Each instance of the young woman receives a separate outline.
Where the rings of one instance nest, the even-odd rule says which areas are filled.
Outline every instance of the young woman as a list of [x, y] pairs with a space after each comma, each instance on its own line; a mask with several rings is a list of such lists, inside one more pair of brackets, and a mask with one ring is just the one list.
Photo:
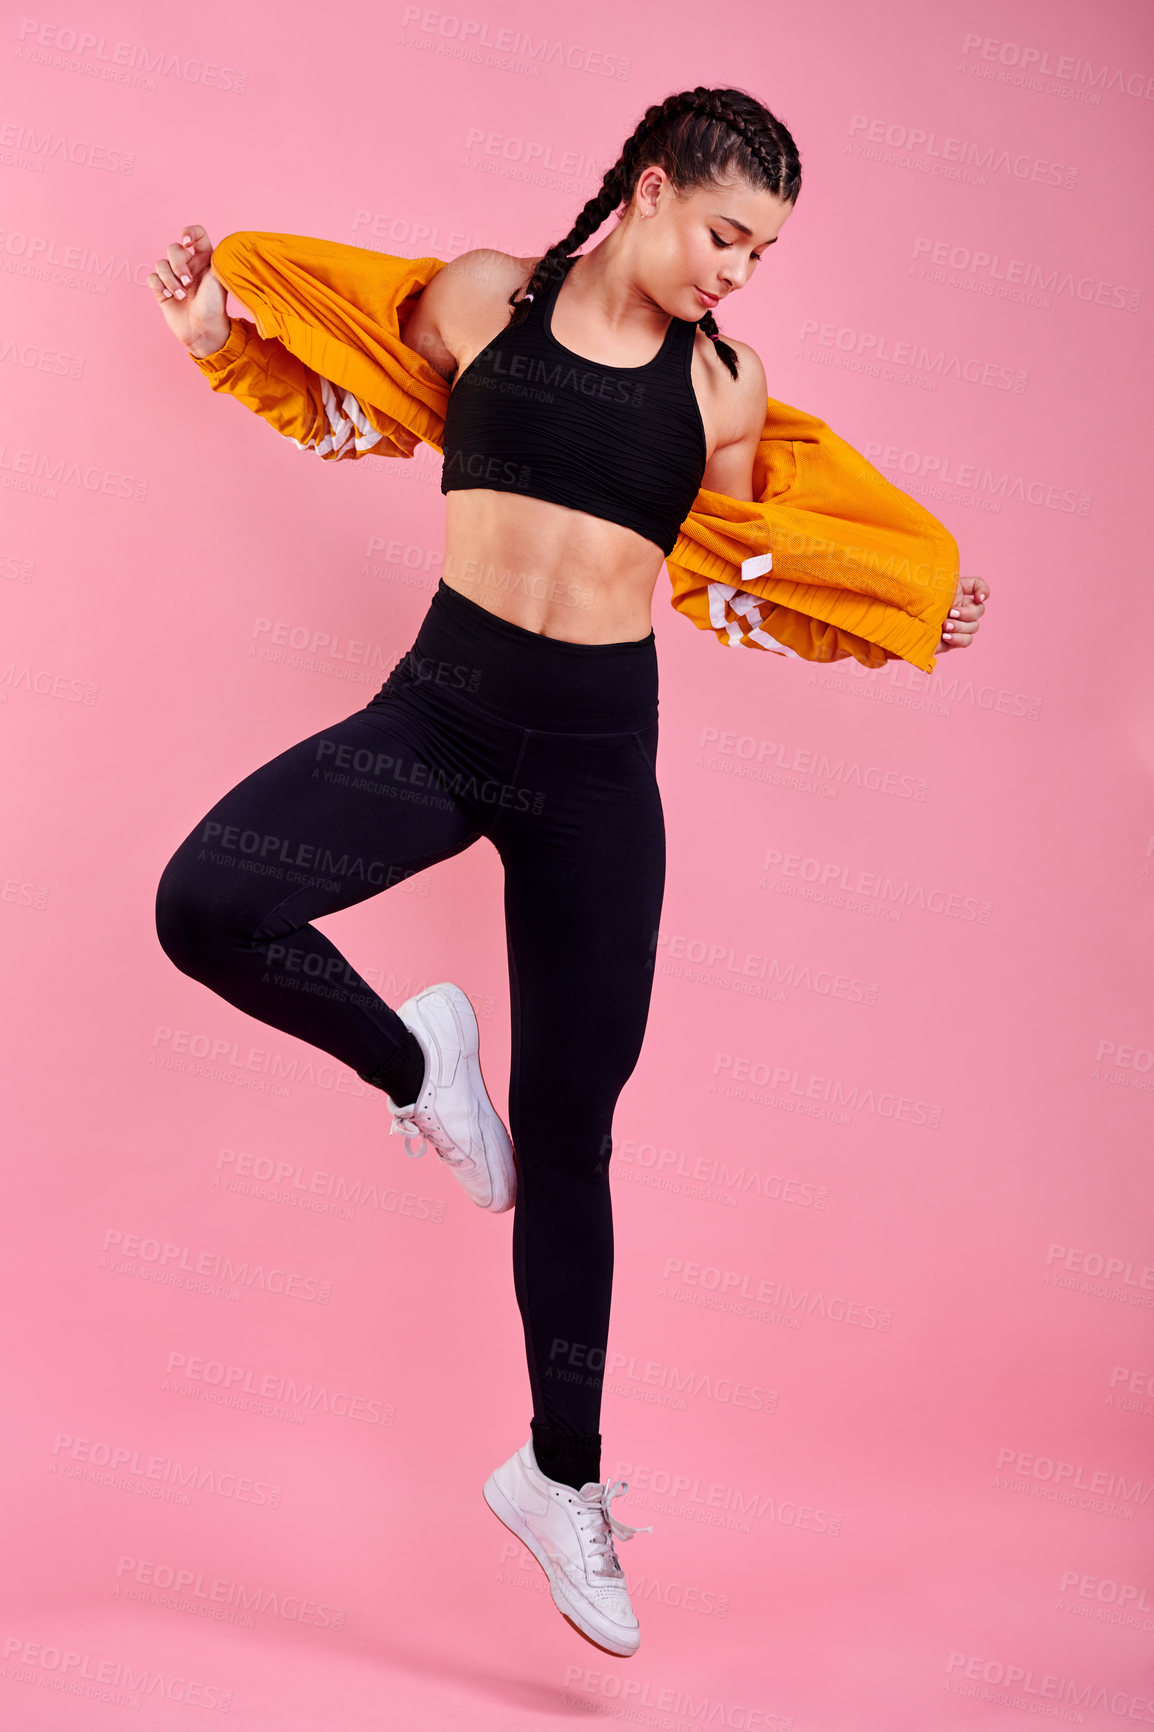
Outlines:
[[[332, 1054], [386, 1094], [395, 1130], [433, 1146], [481, 1208], [502, 1212], [516, 1200], [512, 1256], [533, 1402], [529, 1440], [486, 1481], [485, 1500], [543, 1565], [557, 1607], [585, 1637], [617, 1656], [636, 1652], [640, 1635], [614, 1542], [633, 1534], [609, 1509], [626, 1485], [600, 1482], [600, 1411], [613, 1262], [609, 1161], [614, 1104], [640, 1058], [665, 881], [665, 832], [656, 772], [659, 673], [650, 611], [656, 580], [701, 487], [748, 502], [768, 405], [765, 369], [748, 344], [721, 342], [711, 309], [746, 286], [790, 215], [801, 183], [797, 149], [786, 127], [744, 91], [698, 87], [650, 108], [567, 235], [538, 258], [476, 250], [442, 266], [408, 309], [402, 341], [452, 386], [444, 418], [442, 490], [447, 496], [444, 572], [413, 644], [366, 707], [289, 748], [227, 792], [172, 856], [156, 896], [159, 940], [174, 964], [241, 1009]], [[441, 982], [390, 1009], [312, 922], [462, 851], [485, 836], [504, 863], [512, 1041], [508, 1132], [485, 1091], [474, 1012], [460, 988]], [[264, 342], [264, 374], [278, 367], [277, 345], [229, 316], [207, 236], [196, 226], [171, 245], [148, 281], [171, 327], [205, 371], [223, 377], [242, 348]], [[321, 431], [297, 441], [332, 457], [380, 447], [382, 423], [315, 373], [298, 372], [300, 393], [329, 406]], [[958, 589], [938, 650], [969, 643], [983, 610], [984, 592]], [[572, 255], [618, 209], [622, 220], [588, 252]]]

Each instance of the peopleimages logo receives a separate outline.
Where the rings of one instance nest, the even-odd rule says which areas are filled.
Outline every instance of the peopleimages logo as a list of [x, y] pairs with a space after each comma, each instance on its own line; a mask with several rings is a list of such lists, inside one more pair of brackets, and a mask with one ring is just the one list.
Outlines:
[[[53, 1444], [51, 1469], [66, 1476], [81, 1477], [149, 1494], [171, 1489], [179, 1494], [179, 1501], [188, 1502], [190, 1492], [207, 1491], [215, 1496], [274, 1509], [280, 1506], [284, 1488], [277, 1484], [238, 1473], [185, 1461], [113, 1441], [78, 1437], [58, 1432]], [[107, 1469], [107, 1475], [96, 1474], [92, 1469]]]
[[154, 74], [223, 91], [243, 93], [248, 74], [215, 62], [128, 41], [116, 40], [87, 31], [24, 18], [19, 26], [16, 58], [155, 91], [157, 87]]
[[1085, 517], [1090, 514], [1094, 498], [1091, 494], [1053, 482], [987, 466], [978, 461], [959, 462], [951, 455], [906, 449], [870, 440], [864, 443], [863, 454], [882, 469], [892, 471], [923, 484], [923, 491], [929, 493], [950, 488], [962, 503], [980, 503], [983, 508], [1000, 511], [1002, 503], [1015, 501], [1041, 508]]
[[787, 1280], [760, 1277], [750, 1270], [734, 1270], [672, 1256], [665, 1259], [659, 1296], [676, 1297], [679, 1286], [697, 1288], [733, 1301], [727, 1308], [742, 1314], [741, 1300], [787, 1308], [799, 1317], [817, 1315], [831, 1321], [870, 1330], [889, 1332], [894, 1314], [890, 1309], [820, 1289], [798, 1288]]
[[477, 127], [468, 130], [465, 143], [466, 161], [470, 153], [495, 158], [571, 178], [582, 177], [600, 182], [605, 168], [594, 158], [574, 149], [561, 149], [555, 142], [523, 138]]
[[[762, 1100], [778, 1093], [795, 1097], [801, 1111], [809, 1103], [871, 1113], [882, 1118], [940, 1128], [942, 1105], [928, 1103], [914, 1097], [902, 1097], [890, 1092], [811, 1073], [805, 1076], [801, 1070], [787, 1065], [719, 1051], [714, 1054], [713, 1077], [706, 1092]], [[752, 1085], [748, 1094], [742, 1084]]]
[[275, 1402], [302, 1413], [317, 1412], [362, 1423], [391, 1426], [396, 1415], [393, 1404], [312, 1381], [299, 1381], [296, 1374], [284, 1374], [174, 1350], [167, 1357], [165, 1368], [168, 1377], [161, 1388], [167, 1393], [187, 1394], [191, 1387], [220, 1395], [219, 1404], [256, 1412], [255, 1403]]
[[[926, 375], [935, 390], [939, 378], [1024, 394], [1029, 375], [1023, 370], [910, 338], [897, 338], [893, 336], [806, 317], [800, 326], [799, 343], [804, 344], [811, 341], [835, 355], [854, 358], [869, 375], [901, 378], [905, 373]], [[803, 359], [823, 359], [827, 358], [798, 350]]]
[[112, 254], [104, 255], [79, 243], [63, 243], [54, 238], [14, 230], [0, 229], [0, 249], [6, 257], [25, 261], [32, 266], [44, 265], [68, 272], [77, 272], [97, 276], [107, 281], [126, 281], [143, 286], [147, 278], [147, 266], [134, 264], [128, 259]]
[[1138, 1696], [1095, 1680], [1083, 1680], [1040, 1670], [1029, 1664], [951, 1651], [947, 1662], [945, 1687], [948, 1691], [1027, 1710], [1041, 1717], [1081, 1721], [1085, 1711], [1097, 1709], [1125, 1719], [1146, 1724], [1154, 1724], [1154, 1698]]
[[961, 52], [975, 70], [984, 62], [991, 67], [1009, 70], [1019, 75], [1017, 81], [1042, 88], [1041, 79], [1048, 78], [1072, 88], [1081, 87], [1088, 98], [1099, 101], [1101, 91], [1107, 91], [1149, 101], [1154, 99], [1154, 75], [1148, 72], [1122, 69], [1107, 62], [1099, 66], [1075, 56], [1058, 56], [1047, 46], [1025, 45], [967, 32]]
[[656, 1726], [726, 1727], [736, 1732], [792, 1732], [793, 1718], [724, 1698], [706, 1695], [674, 1685], [665, 1686], [637, 1678], [630, 1678], [573, 1664], [566, 1668], [561, 1705]]
[[658, 931], [651, 942], [651, 950], [656, 956], [658, 970], [670, 976], [788, 1002], [788, 989], [813, 992], [817, 995], [872, 1006], [877, 1003], [878, 983], [840, 974], [793, 960], [785, 963], [778, 958], [745, 951], [723, 941]]
[[1154, 1373], [1143, 1369], [1133, 1369], [1123, 1366], [1115, 1366], [1110, 1375], [1105, 1405], [1126, 1412], [1149, 1417], [1154, 1416]]
[[34, 125], [13, 121], [0, 125], [0, 159], [7, 165], [42, 172], [47, 161], [59, 160], [105, 172], [131, 175], [134, 169], [135, 157], [132, 153], [45, 130], [40, 132]]
[[809, 788], [828, 781], [835, 795], [843, 785], [896, 798], [926, 801], [928, 785], [925, 779], [853, 758], [832, 758], [824, 751], [705, 725], [698, 738], [699, 749], [693, 766], [749, 779], [767, 781], [781, 781], [782, 772], [798, 771]]
[[144, 503], [148, 492], [148, 481], [59, 454], [27, 449], [15, 449], [0, 443], [0, 486], [53, 499], [57, 498], [59, 486], [73, 486], [83, 491]]
[[[963, 138], [938, 134], [931, 129], [854, 114], [850, 124], [851, 139], [862, 155], [902, 166], [914, 166], [952, 178], [968, 178], [986, 186], [986, 172], [1003, 172], [1014, 178], [1071, 189], [1076, 185], [1079, 171], [1076, 167], [989, 145], [981, 145]], [[882, 146], [888, 147], [888, 153], [883, 155]]]
[[156, 1024], [148, 1064], [203, 1076], [235, 1086], [288, 1095], [293, 1084], [306, 1084], [339, 1093], [365, 1098], [371, 1087], [335, 1059], [317, 1063], [309, 1053], [285, 1057], [274, 1050], [241, 1045], [237, 1040]]
[[148, 1697], [152, 1706], [156, 1700], [227, 1713], [232, 1706], [232, 1692], [205, 1681], [157, 1670], [147, 1664], [78, 1650], [67, 1645], [19, 1636], [5, 1636], [0, 1649], [0, 1676], [75, 1696], [82, 1696], [114, 1706], [140, 1709]]
[[1137, 1510], [1148, 1504], [1154, 1493], [1154, 1480], [1129, 1475], [1123, 1472], [1020, 1450], [1011, 1446], [1002, 1446], [997, 1452], [992, 1488], [1011, 1491], [1133, 1521]]
[[1154, 1290], [1154, 1263], [1140, 1263], [1133, 1259], [1098, 1249], [1074, 1248], [1053, 1241], [1048, 1248], [1045, 1260], [1047, 1270], [1055, 1268], [1069, 1273], [1102, 1279], [1106, 1282], [1123, 1283], [1132, 1289], [1149, 1291]]
[[603, 77], [628, 79], [632, 60], [544, 35], [536, 38], [515, 27], [494, 25], [487, 19], [472, 18], [415, 5], [405, 5], [401, 16], [402, 31], [412, 31], [410, 38], [402, 34], [401, 45], [453, 50], [456, 57], [480, 64], [489, 64], [501, 70], [525, 71], [538, 77], [543, 66], [555, 66]]
[[779, 1394], [751, 1381], [719, 1375], [715, 1369], [708, 1372], [653, 1360], [639, 1360], [635, 1354], [616, 1351], [604, 1355], [604, 1368], [607, 1381], [616, 1380], [616, 1390], [656, 1401], [662, 1394], [699, 1397], [755, 1412], [768, 1413], [776, 1411]]
[[837, 1538], [842, 1532], [843, 1513], [752, 1488], [731, 1486], [638, 1463], [618, 1462], [613, 1476], [624, 1478], [638, 1507], [672, 1515], [678, 1518], [752, 1534], [753, 1522], [767, 1517], [772, 1523]]
[[[871, 871], [836, 860], [822, 860], [770, 847], [764, 851], [761, 866], [762, 874], [778, 873], [782, 878], [820, 887], [824, 891], [843, 893], [850, 899], [863, 897], [894, 905], [900, 909], [916, 909], [968, 922], [989, 924], [991, 909], [989, 901], [945, 888], [907, 879], [898, 881], [882, 871]], [[759, 888], [766, 887], [764, 876], [759, 882]]]
[[119, 1273], [140, 1274], [182, 1287], [189, 1277], [194, 1290], [198, 1278], [231, 1284], [226, 1291], [259, 1290], [281, 1297], [328, 1305], [333, 1290], [330, 1280], [236, 1257], [232, 1254], [165, 1241], [158, 1237], [108, 1228], [100, 1242], [103, 1253], [98, 1266]]
[[[972, 277], [983, 292], [1017, 300], [1032, 295], [1041, 298], [1040, 304], [1049, 305], [1044, 297], [1064, 295], [1081, 302], [1137, 313], [1140, 309], [1142, 291], [1087, 275], [1078, 275], [1065, 268], [1002, 255], [984, 249], [918, 236], [913, 244], [913, 263], [909, 274], [961, 286], [947, 272], [962, 278]], [[928, 267], [937, 268], [937, 276]]]
[[47, 373], [51, 376], [65, 377], [78, 380], [83, 377], [86, 364], [84, 359], [31, 343], [0, 335], [0, 362], [7, 362], [27, 370]]
[[303, 1163], [221, 1147], [215, 1165], [214, 1188], [315, 1213], [354, 1220], [362, 1208], [440, 1223], [444, 1217], [444, 1202], [364, 1177], [353, 1179], [339, 1172], [308, 1167]]
[[1132, 1606], [1136, 1610], [1148, 1613], [1154, 1612], [1154, 1597], [1145, 1585], [1123, 1583], [1110, 1579], [1105, 1579], [1074, 1569], [1062, 1571], [1059, 1583], [1059, 1593], [1070, 1593], [1085, 1600], [1093, 1600], [1107, 1606], [1125, 1608]]
[[24, 690], [61, 701], [80, 703], [90, 706], [95, 705], [100, 689], [99, 685], [81, 680], [59, 671], [44, 669], [33, 670], [30, 664], [19, 664], [14, 661], [0, 667], [0, 702], [6, 702], [10, 691]]
[[344, 1629], [347, 1610], [292, 1593], [222, 1577], [214, 1577], [204, 1571], [163, 1561], [140, 1559], [128, 1555], [119, 1557], [116, 1572], [116, 1590], [132, 1599], [131, 1587], [166, 1590], [192, 1604], [199, 1601], [207, 1605], [228, 1607], [268, 1614], [298, 1624], [335, 1630]]

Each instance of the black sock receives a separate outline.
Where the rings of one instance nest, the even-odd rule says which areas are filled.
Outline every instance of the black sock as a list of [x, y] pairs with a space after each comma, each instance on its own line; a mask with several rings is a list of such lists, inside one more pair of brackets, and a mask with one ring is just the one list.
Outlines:
[[396, 1105], [407, 1106], [415, 1102], [423, 1087], [425, 1074], [425, 1058], [419, 1043], [410, 1029], [406, 1028], [404, 1040], [398, 1054], [371, 1073], [358, 1072], [362, 1079], [389, 1094]]
[[587, 1482], [600, 1483], [601, 1434], [566, 1434], [540, 1424], [533, 1418], [531, 1425], [534, 1455], [539, 1469], [546, 1477], [580, 1490]]

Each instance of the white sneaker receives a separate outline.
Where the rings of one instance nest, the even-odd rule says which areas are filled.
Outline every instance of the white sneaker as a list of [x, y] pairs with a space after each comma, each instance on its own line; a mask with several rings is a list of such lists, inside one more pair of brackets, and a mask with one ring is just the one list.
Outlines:
[[531, 1440], [491, 1474], [482, 1491], [486, 1502], [506, 1527], [520, 1539], [544, 1569], [556, 1608], [593, 1644], [614, 1655], [629, 1656], [637, 1651], [640, 1641], [639, 1627], [614, 1545], [614, 1537], [625, 1539], [652, 1528], [633, 1529], [615, 1519], [608, 1508], [612, 1500], [629, 1488], [620, 1478], [611, 1484], [587, 1483], [579, 1490], [546, 1477], [537, 1466]]
[[[466, 994], [453, 983], [441, 982], [407, 999], [397, 1013], [416, 1038], [425, 1057], [425, 1075], [419, 1097], [408, 1106], [398, 1105], [386, 1094], [393, 1117], [390, 1134], [403, 1133], [408, 1155], [419, 1159], [427, 1142], [452, 1169], [474, 1202], [493, 1213], [510, 1209], [516, 1192], [515, 1158], [509, 1134], [487, 1095], [479, 1062], [479, 1034], [475, 1015]], [[420, 1138], [421, 1147], [411, 1148], [411, 1138]]]

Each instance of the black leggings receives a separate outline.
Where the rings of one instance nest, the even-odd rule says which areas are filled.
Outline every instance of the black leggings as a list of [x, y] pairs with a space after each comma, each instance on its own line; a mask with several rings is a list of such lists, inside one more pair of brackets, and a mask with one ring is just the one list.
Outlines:
[[413, 646], [367, 706], [293, 746], [242, 780], [213, 807], [172, 856], [159, 883], [156, 912], [159, 941], [175, 965], [248, 1014], [326, 1051], [367, 1079], [384, 1077], [408, 1040], [404, 1023], [309, 920], [355, 904], [486, 837], [503, 860], [512, 1042], [508, 1124], [519, 1164], [512, 1247], [515, 1289], [524, 1327], [535, 1429], [584, 1441], [598, 1434], [612, 1282], [613, 1240], [608, 1169], [614, 1106], [640, 1055], [648, 1014], [665, 877], [665, 830], [655, 767], [658, 736], [658, 671], [655, 638], [587, 646], [545, 637], [503, 620], [440, 581]]

